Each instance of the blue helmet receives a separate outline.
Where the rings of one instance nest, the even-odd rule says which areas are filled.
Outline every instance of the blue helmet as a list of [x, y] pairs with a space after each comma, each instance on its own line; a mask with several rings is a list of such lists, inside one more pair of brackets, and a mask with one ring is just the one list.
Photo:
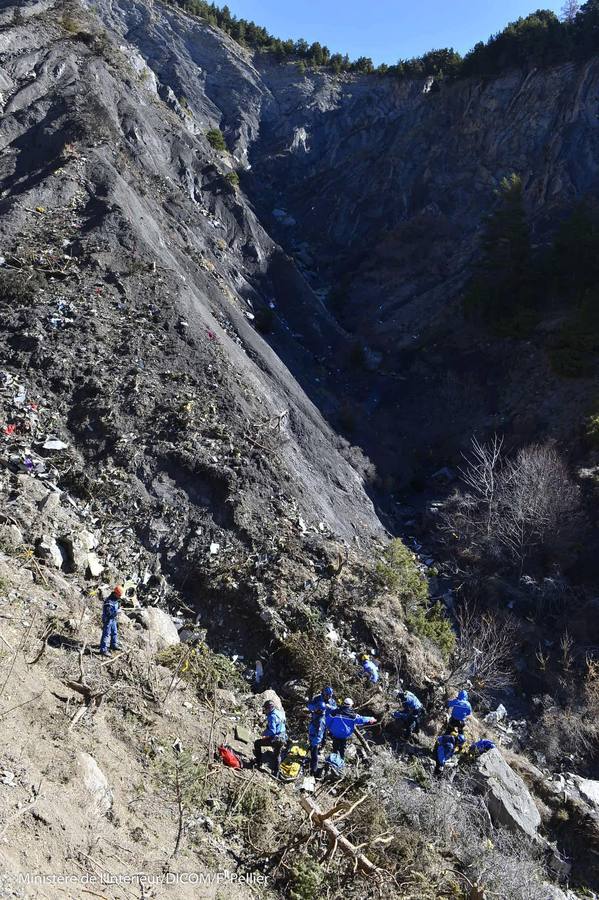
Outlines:
[[333, 696], [334, 692], [332, 687], [328, 686], [327, 686], [323, 688], [322, 692], [322, 696], [327, 699], [329, 699]]
[[458, 699], [461, 700], [467, 701], [469, 697], [468, 692], [465, 690], [461, 690], [458, 695]]

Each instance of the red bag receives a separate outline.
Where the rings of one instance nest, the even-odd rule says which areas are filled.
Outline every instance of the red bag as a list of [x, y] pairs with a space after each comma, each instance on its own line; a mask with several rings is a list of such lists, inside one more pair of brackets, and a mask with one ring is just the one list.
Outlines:
[[218, 746], [218, 752], [223, 763], [227, 766], [236, 769], [242, 768], [242, 762], [232, 749], [224, 745]]

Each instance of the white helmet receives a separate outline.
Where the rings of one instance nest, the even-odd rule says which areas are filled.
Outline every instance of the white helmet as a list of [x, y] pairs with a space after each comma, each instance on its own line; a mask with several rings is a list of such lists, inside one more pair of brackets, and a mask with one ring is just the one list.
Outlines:
[[345, 707], [352, 708], [354, 704], [354, 703], [353, 699], [349, 698], [345, 698], [343, 702], [343, 706]]

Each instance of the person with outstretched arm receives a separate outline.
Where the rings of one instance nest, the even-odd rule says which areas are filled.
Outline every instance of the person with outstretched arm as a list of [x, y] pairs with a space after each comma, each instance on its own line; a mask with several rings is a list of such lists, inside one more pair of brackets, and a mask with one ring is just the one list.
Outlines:
[[352, 698], [346, 698], [340, 707], [327, 713], [326, 719], [328, 731], [332, 738], [333, 751], [344, 759], [347, 744], [357, 727], [376, 724], [376, 718], [372, 717], [361, 716], [353, 711], [354, 704]]

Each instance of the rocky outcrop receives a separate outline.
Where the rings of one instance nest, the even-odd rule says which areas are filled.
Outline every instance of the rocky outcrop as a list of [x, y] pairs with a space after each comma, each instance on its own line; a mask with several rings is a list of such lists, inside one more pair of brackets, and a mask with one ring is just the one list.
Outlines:
[[94, 810], [100, 815], [108, 813], [112, 806], [113, 800], [111, 791], [106, 777], [93, 757], [87, 753], [80, 751], [77, 755], [77, 763], [80, 777], [84, 791], [88, 794], [92, 801]]
[[532, 797], [521, 777], [509, 766], [497, 749], [485, 753], [476, 763], [478, 781], [485, 794], [487, 805], [492, 819], [496, 825], [500, 825], [522, 834], [531, 839], [536, 839], [541, 821], [541, 817]]

